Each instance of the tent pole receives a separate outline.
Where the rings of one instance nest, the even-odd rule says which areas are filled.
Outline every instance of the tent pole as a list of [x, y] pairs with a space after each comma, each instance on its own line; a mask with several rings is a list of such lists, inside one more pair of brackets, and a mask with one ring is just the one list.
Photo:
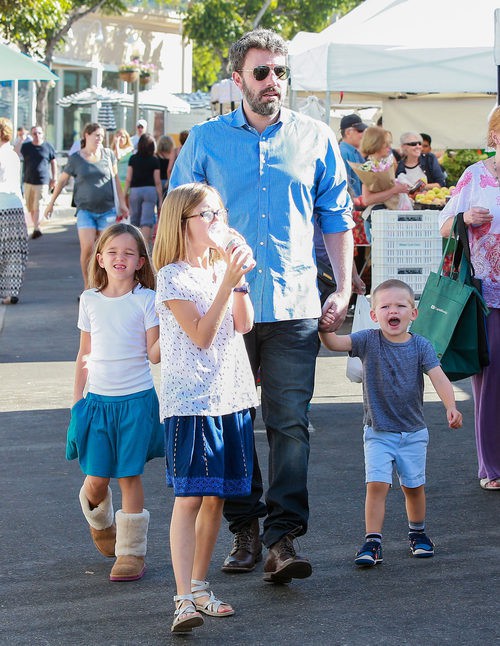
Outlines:
[[330, 120], [331, 98], [331, 94], [329, 90], [328, 89], [325, 93], [325, 121], [329, 126], [330, 124]]

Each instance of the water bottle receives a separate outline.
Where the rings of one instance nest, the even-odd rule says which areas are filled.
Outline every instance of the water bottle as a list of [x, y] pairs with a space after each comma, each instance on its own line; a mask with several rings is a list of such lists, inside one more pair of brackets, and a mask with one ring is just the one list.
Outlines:
[[[210, 226], [208, 231], [210, 239], [220, 247], [222, 247], [227, 253], [231, 253], [237, 246], [246, 245], [251, 255], [251, 250], [246, 244], [245, 240], [238, 234], [230, 230], [228, 226], [225, 223], [217, 221]], [[247, 264], [243, 267], [246, 268]]]

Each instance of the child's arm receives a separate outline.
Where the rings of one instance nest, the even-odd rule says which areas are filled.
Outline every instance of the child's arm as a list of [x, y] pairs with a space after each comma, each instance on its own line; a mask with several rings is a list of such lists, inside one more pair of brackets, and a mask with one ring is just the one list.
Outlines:
[[156, 364], [160, 362], [161, 358], [160, 352], [159, 335], [159, 326], [155, 326], [146, 330], [146, 337], [147, 353], [150, 363]]
[[74, 404], [83, 398], [84, 389], [87, 381], [88, 371], [86, 365], [87, 357], [90, 353], [91, 349], [91, 336], [89, 332], [81, 331], [80, 336], [80, 345], [78, 354], [76, 360], [74, 385], [73, 398], [73, 404]]
[[334, 332], [326, 332], [320, 331], [319, 335], [322, 342], [328, 349], [339, 352], [344, 351], [349, 352], [352, 348], [352, 343], [350, 335], [338, 335]]
[[231, 253], [226, 255], [227, 267], [224, 277], [214, 300], [205, 315], [201, 316], [197, 306], [194, 302], [175, 299], [165, 302], [183, 330], [198, 347], [207, 349], [211, 346], [227, 310], [233, 289], [240, 283], [244, 275], [256, 266], [254, 261], [248, 264], [248, 257], [244, 249], [237, 248]]
[[453, 388], [451, 383], [440, 366], [438, 366], [428, 371], [428, 375], [436, 392], [442, 401], [445, 407], [448, 421], [450, 428], [458, 428], [462, 426], [462, 414], [457, 410]]

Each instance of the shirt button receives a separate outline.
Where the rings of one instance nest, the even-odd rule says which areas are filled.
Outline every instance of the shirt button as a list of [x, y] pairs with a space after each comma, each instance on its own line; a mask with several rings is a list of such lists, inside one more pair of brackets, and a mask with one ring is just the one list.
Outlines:
[[262, 190], [265, 191], [266, 191], [266, 187], [263, 187]]
[[262, 240], [259, 244], [261, 245], [259, 246], [263, 246], [264, 244], [264, 243]]
[[266, 214], [262, 214], [262, 216], [260, 217], [265, 218], [266, 216]]
[[262, 269], [258, 269], [258, 273], [261, 274], [262, 273]]

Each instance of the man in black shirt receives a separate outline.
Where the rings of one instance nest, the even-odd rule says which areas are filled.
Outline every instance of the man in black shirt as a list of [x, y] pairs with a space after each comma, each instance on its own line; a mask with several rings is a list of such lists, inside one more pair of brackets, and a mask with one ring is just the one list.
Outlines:
[[39, 228], [40, 206], [41, 199], [46, 199], [49, 188], [53, 190], [57, 179], [57, 171], [56, 154], [52, 145], [44, 140], [44, 132], [40, 126], [33, 126], [31, 130], [32, 141], [25, 142], [21, 147], [21, 156], [24, 162], [24, 194], [27, 208], [33, 222], [34, 228], [31, 238], [36, 239], [42, 235]]

